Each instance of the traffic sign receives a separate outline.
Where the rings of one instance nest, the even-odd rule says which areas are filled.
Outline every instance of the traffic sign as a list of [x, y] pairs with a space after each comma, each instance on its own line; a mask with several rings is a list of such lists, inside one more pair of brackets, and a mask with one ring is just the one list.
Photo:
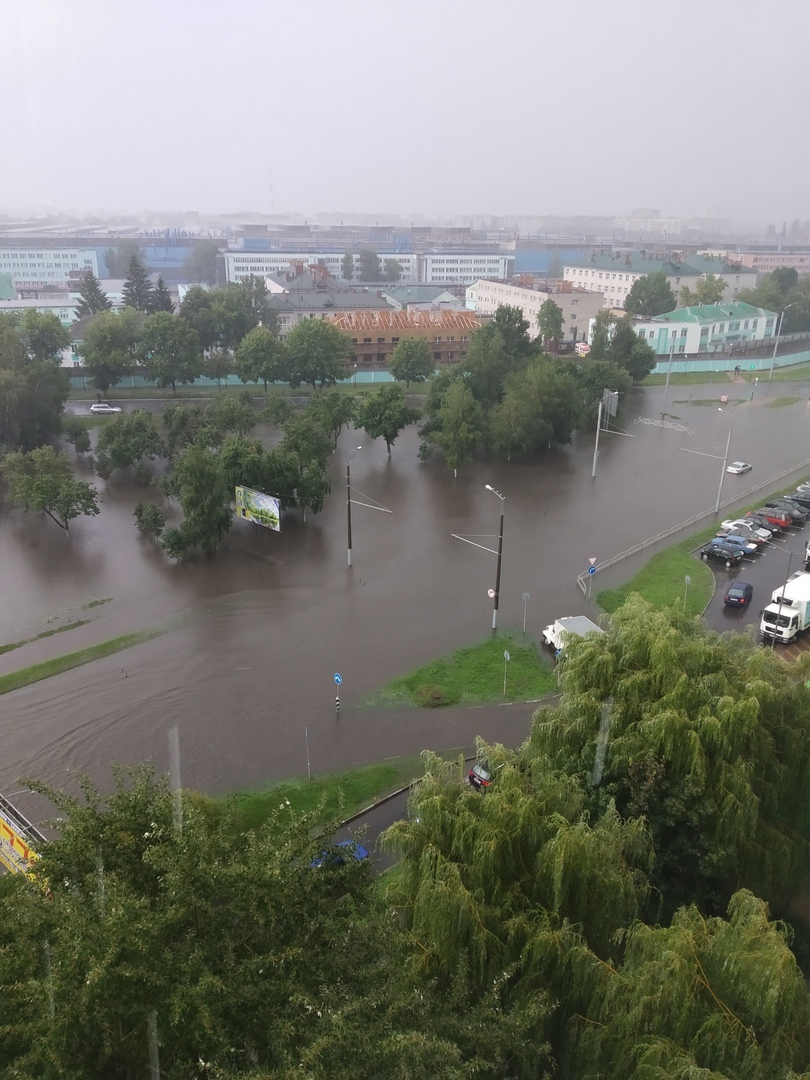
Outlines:
[[504, 650], [503, 657], [504, 655], [504, 660], [508, 662], [512, 659], [508, 650]]
[[336, 672], [334, 675], [334, 680], [337, 685], [340, 685], [342, 682], [342, 678], [340, 674]]
[[589, 562], [592, 567], [596, 564], [597, 560], [596, 558], [589, 558]]
[[495, 590], [491, 588], [489, 589], [487, 595], [488, 593], [489, 598], [494, 598], [495, 596]]
[[591, 565], [588, 569], [588, 573], [589, 575], [593, 575], [596, 573], [596, 569], [595, 565]]

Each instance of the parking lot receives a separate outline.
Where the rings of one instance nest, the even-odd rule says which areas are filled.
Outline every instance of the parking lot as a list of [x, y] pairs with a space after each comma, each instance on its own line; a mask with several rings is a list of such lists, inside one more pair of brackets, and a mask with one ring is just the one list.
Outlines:
[[[760, 611], [770, 602], [773, 591], [780, 587], [792, 573], [804, 568], [805, 545], [810, 533], [809, 522], [790, 526], [766, 543], [759, 553], [745, 555], [739, 564], [727, 569], [719, 562], [708, 563], [715, 577], [716, 586], [714, 595], [705, 613], [706, 623], [719, 632], [731, 630], [742, 632], [751, 627], [759, 640]], [[733, 608], [725, 606], [723, 598], [729, 583], [736, 580], [749, 583], [753, 588], [753, 598], [747, 608]], [[776, 646], [784, 659], [793, 660], [810, 649], [810, 634], [800, 635], [792, 644]], [[699, 548], [694, 555], [700, 559]]]

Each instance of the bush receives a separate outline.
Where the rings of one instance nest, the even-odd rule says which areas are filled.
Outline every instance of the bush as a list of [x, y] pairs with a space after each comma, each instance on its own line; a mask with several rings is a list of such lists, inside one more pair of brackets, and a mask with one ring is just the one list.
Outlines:
[[460, 699], [458, 695], [448, 691], [444, 688], [436, 685], [424, 685], [416, 688], [413, 692], [414, 698], [419, 706], [424, 707], [433, 708], [444, 707], [457, 704]]

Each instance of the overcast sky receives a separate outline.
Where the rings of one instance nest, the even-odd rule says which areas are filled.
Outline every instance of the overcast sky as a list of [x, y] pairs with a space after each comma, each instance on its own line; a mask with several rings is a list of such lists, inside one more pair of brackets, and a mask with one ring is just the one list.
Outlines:
[[5, 98], [0, 120], [0, 207], [101, 211], [169, 210], [362, 213], [448, 217], [460, 214], [613, 214], [635, 207], [657, 207], [665, 214], [719, 216], [767, 222], [810, 218], [807, 49], [810, 38], [810, 0], [409, 0], [133, 0], [1, 0], [0, 61]]

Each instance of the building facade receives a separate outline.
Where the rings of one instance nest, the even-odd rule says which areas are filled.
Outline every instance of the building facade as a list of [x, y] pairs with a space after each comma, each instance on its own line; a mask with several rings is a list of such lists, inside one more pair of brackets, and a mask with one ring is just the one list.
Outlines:
[[564, 267], [563, 279], [578, 287], [601, 293], [604, 307], [623, 308], [626, 297], [636, 280], [654, 272], [664, 272], [677, 298], [681, 288], [687, 286], [693, 289], [699, 278], [708, 273], [721, 278], [727, 287], [722, 301], [729, 302], [735, 300], [739, 290], [756, 286], [757, 271], [719, 255], [693, 255], [683, 256], [678, 252], [593, 252], [575, 264], [570, 263]]
[[353, 311], [342, 314], [334, 320], [334, 325], [351, 339], [350, 365], [356, 370], [386, 368], [391, 354], [403, 338], [423, 338], [428, 342], [437, 365], [457, 363], [466, 356], [469, 345], [470, 335], [478, 326], [478, 321], [471, 311], [407, 311], [386, 309], [378, 311]]
[[76, 281], [77, 276], [89, 269], [98, 277], [98, 258], [95, 250], [71, 246], [50, 249], [32, 244], [28, 247], [0, 246], [0, 273], [9, 275], [16, 291], [22, 296], [30, 292], [52, 287], [64, 289]]
[[595, 292], [573, 287], [570, 283], [560, 282], [556, 286], [541, 284], [532, 289], [508, 283], [480, 279], [466, 289], [466, 306], [478, 315], [493, 316], [501, 304], [520, 308], [529, 324], [529, 336], [534, 339], [539, 333], [537, 317], [542, 306], [549, 299], [559, 306], [563, 313], [563, 336], [565, 340], [587, 340], [589, 324], [603, 305], [602, 296]]
[[672, 355], [679, 358], [700, 353], [729, 352], [736, 347], [745, 347], [760, 342], [772, 341], [777, 331], [778, 313], [743, 303], [733, 303], [682, 308], [650, 319], [634, 320], [634, 327], [639, 336], [661, 357]]
[[[389, 259], [396, 261], [402, 271], [402, 280], [427, 285], [444, 285], [452, 283], [470, 284], [480, 277], [506, 278], [510, 276], [514, 262], [514, 255], [490, 251], [472, 251], [465, 249], [405, 254], [398, 252], [378, 252], [381, 266]], [[306, 255], [292, 251], [266, 251], [231, 249], [222, 253], [225, 282], [238, 282], [252, 275], [266, 277], [287, 272], [290, 267], [322, 267], [335, 278], [343, 278], [343, 254], [339, 252], [314, 252]], [[353, 253], [354, 271], [353, 280], [359, 280], [360, 261], [358, 253]]]

